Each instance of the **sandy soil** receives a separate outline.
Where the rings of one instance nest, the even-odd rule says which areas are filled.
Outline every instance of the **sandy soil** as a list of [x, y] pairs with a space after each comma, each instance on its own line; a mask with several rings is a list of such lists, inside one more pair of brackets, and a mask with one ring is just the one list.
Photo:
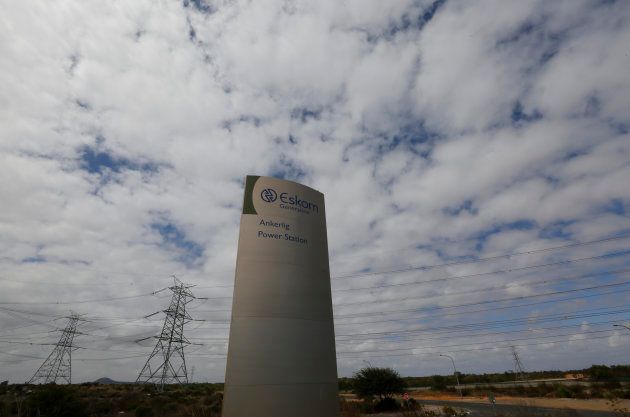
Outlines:
[[[497, 396], [496, 399], [497, 404], [502, 404], [557, 408], [565, 408], [582, 410], [607, 411], [611, 410], [610, 401], [603, 399], [591, 399], [585, 400], [579, 399], [533, 398], [502, 396]], [[477, 403], [488, 403], [487, 397], [465, 397], [461, 400], [459, 396], [437, 395], [433, 395], [429, 396], [418, 393], [412, 393], [411, 396], [418, 400], [426, 399], [427, 400], [433, 400], [456, 401], [464, 403], [470, 402]], [[621, 400], [617, 405], [622, 408], [630, 409], [630, 400]]]

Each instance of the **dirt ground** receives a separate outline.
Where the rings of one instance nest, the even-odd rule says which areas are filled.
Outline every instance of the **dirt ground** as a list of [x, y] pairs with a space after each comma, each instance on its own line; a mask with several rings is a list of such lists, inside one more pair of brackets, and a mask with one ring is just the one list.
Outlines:
[[[580, 399], [554, 398], [531, 398], [503, 396], [496, 396], [496, 404], [518, 405], [539, 407], [560, 408], [564, 408], [581, 410], [604, 411], [611, 411], [610, 401], [605, 399], [590, 399], [586, 400]], [[431, 395], [429, 396], [424, 393], [410, 393], [411, 397], [418, 400], [433, 400], [456, 401], [464, 403], [488, 403], [488, 397], [464, 397], [463, 399], [458, 396], [444, 395]], [[622, 400], [618, 403], [618, 407], [630, 409], [630, 400]]]

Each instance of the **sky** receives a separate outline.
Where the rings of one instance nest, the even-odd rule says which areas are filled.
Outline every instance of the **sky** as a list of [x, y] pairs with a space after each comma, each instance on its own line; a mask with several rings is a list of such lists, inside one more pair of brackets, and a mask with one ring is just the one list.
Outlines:
[[614, 324], [630, 324], [630, 215], [630, 5], [627, 1], [377, 0], [148, 1], [33, 1], [0, 3], [0, 336], [0, 380], [27, 381], [50, 352], [71, 312], [83, 315], [73, 355], [73, 382], [107, 378], [133, 382], [151, 351], [164, 314], [143, 318], [168, 307], [173, 276], [194, 287], [188, 311], [196, 321], [186, 325], [188, 368], [194, 382], [223, 381], [239, 223], [245, 175], [266, 175], [301, 182], [325, 193], [339, 376], [349, 376], [365, 365], [394, 367], [401, 375], [450, 374], [452, 363], [440, 354], [451, 354], [460, 372], [503, 372], [515, 369], [510, 346], [515, 346], [525, 370], [577, 369], [596, 364], [622, 364], [630, 346], [630, 332]]

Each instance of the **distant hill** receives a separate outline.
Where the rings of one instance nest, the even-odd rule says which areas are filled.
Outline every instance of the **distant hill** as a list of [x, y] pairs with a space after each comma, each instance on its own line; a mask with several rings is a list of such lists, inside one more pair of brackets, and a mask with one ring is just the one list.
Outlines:
[[106, 377], [102, 377], [94, 381], [94, 383], [107, 385], [116, 384], [129, 384], [129, 382], [126, 382], [116, 381]]

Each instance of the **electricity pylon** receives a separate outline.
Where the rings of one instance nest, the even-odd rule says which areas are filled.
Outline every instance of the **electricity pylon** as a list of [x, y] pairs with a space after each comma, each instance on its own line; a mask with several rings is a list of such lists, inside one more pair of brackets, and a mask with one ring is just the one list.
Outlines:
[[79, 321], [81, 319], [79, 315], [73, 313], [68, 317], [68, 322], [66, 326], [62, 331], [61, 336], [51, 353], [27, 383], [31, 384], [50, 383], [56, 383], [59, 381], [64, 381], [71, 385], [71, 355], [73, 350], [78, 348], [73, 346], [74, 336], [78, 333], [76, 329]]
[[515, 346], [511, 346], [511, 350], [514, 361], [514, 364], [516, 376], [516, 381], [525, 381], [525, 371]]
[[155, 383], [159, 391], [163, 391], [165, 384], [178, 383], [188, 383], [188, 378], [184, 353], [184, 348], [191, 343], [184, 337], [184, 325], [192, 320], [186, 309], [186, 305], [195, 298], [189, 289], [192, 285], [186, 285], [174, 277], [174, 285], [169, 288], [173, 293], [169, 307], [164, 312], [166, 316], [161, 333], [157, 337], [157, 342], [151, 354], [136, 379], [136, 383]]

